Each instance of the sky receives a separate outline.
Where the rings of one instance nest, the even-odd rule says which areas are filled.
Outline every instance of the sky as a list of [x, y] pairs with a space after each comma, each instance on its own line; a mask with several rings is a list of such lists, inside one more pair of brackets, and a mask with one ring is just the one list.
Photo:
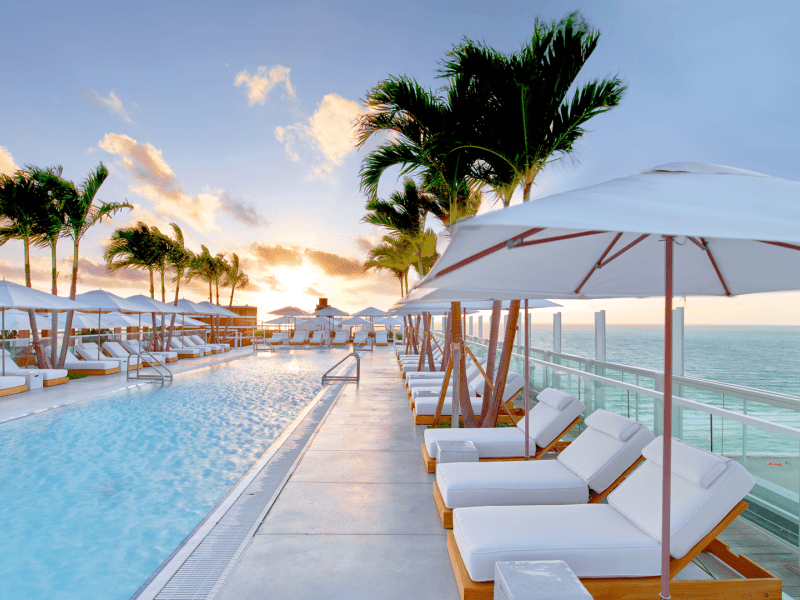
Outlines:
[[[148, 292], [147, 274], [128, 271], [108, 274], [102, 254], [114, 229], [141, 221], [167, 231], [173, 221], [183, 228], [189, 248], [238, 255], [253, 285], [236, 293], [234, 304], [258, 305], [260, 319], [285, 304], [313, 310], [318, 296], [349, 312], [371, 305], [386, 309], [400, 297], [397, 280], [388, 274], [362, 271], [361, 264], [383, 233], [362, 221], [366, 199], [359, 186], [358, 169], [370, 146], [359, 150], [353, 145], [352, 126], [368, 90], [390, 75], [408, 75], [432, 90], [443, 85], [436, 72], [446, 53], [466, 36], [510, 53], [531, 37], [534, 19], [556, 20], [577, 9], [601, 35], [599, 44], [577, 81], [619, 75], [629, 88], [619, 107], [592, 120], [572, 156], [548, 166], [537, 179], [532, 198], [598, 183], [668, 162], [697, 161], [729, 165], [800, 181], [798, 98], [800, 94], [800, 39], [796, 34], [800, 2], [627, 1], [426, 2], [382, 3], [350, 2], [53, 2], [9, 0], [3, 4], [4, 33], [0, 38], [0, 172], [28, 165], [63, 165], [65, 177], [80, 183], [102, 161], [111, 171], [97, 198], [111, 202], [126, 200], [136, 206], [93, 228], [82, 244], [79, 292], [101, 287], [125, 295]], [[786, 293], [724, 298], [683, 299], [687, 324], [800, 324], [800, 294]], [[590, 323], [595, 310], [606, 309], [608, 323], [662, 323], [664, 309], [658, 299], [569, 302], [561, 309], [564, 323]], [[0, 272], [9, 280], [22, 282], [22, 244], [13, 241], [0, 248]], [[49, 253], [34, 251], [34, 286], [49, 291]], [[68, 292], [71, 249], [66, 241], [59, 246], [59, 291]], [[382, 179], [378, 196], [385, 198], [400, 185], [397, 170]], [[192, 281], [184, 296], [194, 300], [208, 299], [204, 284]], [[553, 311], [535, 311], [534, 321], [548, 322]], [[482, 211], [497, 209], [487, 196]]]

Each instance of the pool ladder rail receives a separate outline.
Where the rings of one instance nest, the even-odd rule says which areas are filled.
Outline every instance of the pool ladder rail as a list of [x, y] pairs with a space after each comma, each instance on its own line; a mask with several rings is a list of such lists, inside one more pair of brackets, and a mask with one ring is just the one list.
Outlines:
[[274, 353], [276, 351], [274, 346], [268, 341], [264, 338], [253, 336], [252, 340], [252, 344], [254, 353], [260, 350], [272, 352]]
[[[345, 356], [344, 358], [339, 361], [322, 375], [322, 386], [334, 381], [353, 382], [358, 383], [360, 380], [360, 356], [354, 351]], [[356, 361], [356, 374], [347, 376], [341, 375], [329, 375], [333, 370], [346, 361], [349, 357], [355, 357]]]
[[[147, 350], [140, 350], [140, 352], [129, 356], [133, 357], [137, 357], [137, 368], [133, 370], [135, 375], [131, 377], [131, 370], [127, 368], [127, 380], [159, 380], [164, 384], [168, 379], [171, 383], [173, 379], [173, 374], [167, 366], [165, 362], [160, 361]], [[141, 374], [142, 368], [150, 368], [154, 370], [156, 374]], [[146, 361], [148, 366], [143, 366]]]
[[368, 338], [362, 342], [358, 344], [354, 345], [354, 351], [362, 351], [366, 352], [367, 351], [372, 352], [374, 349], [374, 343], [372, 343], [373, 338]]

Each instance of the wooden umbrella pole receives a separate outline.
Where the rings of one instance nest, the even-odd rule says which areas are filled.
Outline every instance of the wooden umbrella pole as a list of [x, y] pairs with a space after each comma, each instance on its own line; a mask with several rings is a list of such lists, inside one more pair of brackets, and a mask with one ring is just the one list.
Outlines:
[[423, 338], [421, 346], [422, 350], [418, 355], [417, 371], [422, 371], [423, 366], [425, 359], [424, 347], [427, 342], [428, 337], [428, 333], [426, 330], [423, 335]]
[[490, 378], [481, 366], [480, 363], [468, 346], [465, 345], [465, 350], [477, 368], [480, 373], [483, 377], [485, 381], [485, 385], [489, 386], [490, 390], [494, 390], [494, 386]]
[[509, 305], [507, 326], [505, 331], [501, 354], [495, 379], [494, 389], [491, 400], [490, 408], [482, 424], [483, 427], [495, 427], [503, 399], [505, 385], [508, 374], [510, 362], [513, 352], [513, 345], [516, 332], [520, 306], [520, 300], [512, 300]]
[[[493, 378], [496, 358], [500, 322], [502, 305], [500, 301], [493, 301], [488, 347], [486, 372], [489, 379]], [[482, 408], [480, 417], [481, 427], [486, 421], [486, 416], [490, 410], [492, 394], [494, 387], [487, 384], [484, 388]]]
[[661, 557], [661, 599], [666, 600], [670, 598], [670, 543], [671, 467], [672, 423], [672, 313], [673, 291], [673, 245], [674, 239], [670, 236], [666, 236], [665, 277], [665, 336], [663, 402], [663, 435], [662, 506]]
[[435, 366], [433, 357], [432, 346], [433, 334], [431, 328], [431, 321], [432, 317], [429, 313], [425, 313], [425, 329], [427, 333], [428, 337], [425, 350], [426, 350], [426, 356], [428, 360], [429, 367], [429, 371], [433, 372], [437, 370]]
[[448, 388], [453, 366], [452, 357], [447, 363], [445, 374], [436, 409], [432, 426], [438, 425], [441, 413]]
[[469, 390], [467, 385], [465, 356], [467, 354], [463, 351], [464, 341], [464, 336], [462, 327], [461, 310], [461, 302], [454, 302], [451, 304], [452, 322], [452, 342], [459, 351], [459, 356], [454, 358], [454, 368], [458, 370], [458, 389], [454, 388], [454, 403], [457, 401], [460, 408], [460, 412], [463, 417], [465, 427], [477, 427], [478, 425], [471, 403]]

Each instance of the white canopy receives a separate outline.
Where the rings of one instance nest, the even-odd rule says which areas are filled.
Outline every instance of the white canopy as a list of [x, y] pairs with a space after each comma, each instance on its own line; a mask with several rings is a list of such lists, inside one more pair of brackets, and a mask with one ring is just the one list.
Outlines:
[[85, 293], [76, 295], [75, 299], [96, 310], [130, 312], [134, 313], [141, 312], [137, 305], [127, 299], [104, 290], [95, 290]]
[[343, 311], [332, 306], [327, 306], [314, 312], [314, 316], [334, 317], [343, 316], [348, 316], [349, 313]]
[[265, 322], [265, 324], [272, 325], [293, 324], [294, 320], [288, 317], [284, 316], [285, 317], [279, 317]]
[[[16, 309], [11, 309], [2, 311], [3, 329], [5, 330], [30, 331], [30, 321], [29, 312]], [[39, 313], [35, 313], [37, 326], [40, 330], [49, 328], [51, 322], [49, 315]]]
[[388, 316], [386, 312], [373, 307], [369, 307], [352, 314], [354, 316], [369, 317], [381, 317]]
[[360, 317], [352, 317], [340, 322], [339, 325], [344, 326], [360, 326], [369, 325], [369, 321]]
[[72, 310], [91, 309], [92, 307], [80, 302], [74, 301], [11, 282], [3, 280], [0, 284], [0, 308], [37, 309], [62, 310]]
[[164, 313], [169, 314], [182, 312], [180, 309], [171, 304], [163, 303], [143, 295], [137, 295], [126, 298], [127, 300], [134, 304], [139, 312], [154, 313]]
[[294, 317], [303, 316], [310, 316], [310, 314], [296, 307], [288, 306], [283, 308], [272, 311], [268, 314], [274, 314], [282, 316], [290, 316]]
[[196, 307], [200, 307], [198, 310], [204, 309], [209, 312], [205, 314], [229, 318], [240, 318], [240, 315], [223, 307], [207, 301], [194, 303]]
[[488, 292], [499, 290], [518, 298], [529, 297], [533, 293], [556, 297], [591, 295], [632, 296], [661, 296], [664, 292], [663, 268], [664, 235], [676, 236], [674, 295], [713, 295], [800, 289], [800, 251], [768, 242], [800, 245], [800, 183], [721, 166], [692, 163], [675, 163], [640, 172], [632, 176], [552, 196], [466, 220], [456, 225], [449, 246], [419, 287], [472, 289]]

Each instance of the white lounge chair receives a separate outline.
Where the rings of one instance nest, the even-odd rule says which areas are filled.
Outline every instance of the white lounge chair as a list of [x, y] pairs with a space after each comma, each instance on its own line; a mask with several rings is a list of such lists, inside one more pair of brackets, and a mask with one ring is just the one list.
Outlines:
[[[410, 407], [413, 409], [413, 404], [417, 397], [421, 396], [440, 395], [442, 386], [444, 382], [444, 372], [441, 379], [415, 378], [407, 381], [406, 386], [408, 391], [408, 395], [412, 403]], [[467, 385], [470, 390], [470, 395], [476, 396], [480, 396], [484, 389], [485, 379], [481, 371], [476, 364], [472, 363], [466, 370], [466, 381]], [[452, 396], [453, 384], [452, 373], [448, 385], [448, 391], [447, 395]], [[482, 361], [481, 368], [485, 367], [486, 361]]]
[[210, 346], [215, 347], [222, 351], [230, 351], [230, 343], [221, 342], [211, 343], [203, 341], [203, 339], [198, 335], [194, 334], [187, 336], [183, 336], [184, 338], [188, 338], [197, 346]]
[[[143, 356], [140, 358], [137, 354], [133, 354], [127, 351], [119, 342], [108, 341], [103, 344], [103, 352], [113, 358], [126, 361], [129, 370], [135, 369], [138, 363], [144, 366], [153, 364], [158, 365], [167, 361], [165, 355], [158, 353], [154, 353], [149, 356]], [[176, 355], [175, 360], [178, 360]]]
[[388, 346], [388, 337], [386, 331], [376, 331], [375, 344], [378, 346]]
[[295, 331], [294, 335], [293, 335], [289, 341], [289, 345], [303, 345], [307, 343], [309, 338], [309, 331]]
[[[147, 351], [145, 347], [144, 352], [159, 360], [165, 359], [167, 363], [176, 362], [179, 358], [178, 352], [168, 351]], [[125, 340], [123, 339], [118, 342], [123, 348], [125, 350], [131, 354], [139, 354], [143, 345], [139, 340]]]
[[25, 377], [21, 376], [0, 376], [0, 397], [6, 396], [27, 391], [28, 387]]
[[643, 458], [641, 452], [655, 437], [646, 426], [625, 417], [600, 409], [585, 418], [586, 429], [554, 460], [514, 461], [440, 464], [436, 466], [436, 480], [433, 485], [436, 504], [444, 527], [452, 528], [452, 509], [473, 506], [489, 506], [598, 503], [620, 483]]
[[434, 473], [436, 465], [436, 444], [440, 441], [470, 441], [474, 443], [479, 453], [479, 460], [490, 461], [523, 457], [525, 450], [525, 419], [529, 419], [530, 456], [540, 458], [553, 449], [565, 434], [577, 425], [585, 408], [582, 402], [573, 396], [552, 388], [547, 388], [537, 395], [537, 404], [530, 409], [529, 413], [517, 422], [516, 427], [486, 428], [428, 429], [424, 431], [424, 442], [422, 446], [423, 462], [429, 472]]
[[205, 356], [207, 353], [203, 348], [186, 348], [177, 338], [173, 337], [170, 341], [170, 347], [182, 358], [193, 358]]
[[[65, 369], [36, 369], [36, 371], [42, 375], [42, 386], [47, 387], [68, 383], [68, 371]], [[6, 376], [23, 377], [26, 370], [16, 364], [8, 351], [3, 349], [2, 354], [5, 365]], [[27, 385], [24, 379], [21, 385]], [[9, 394], [14, 393], [18, 392], [9, 392]], [[19, 383], [17, 386], [10, 387], [18, 387]]]
[[331, 344], [336, 346], [343, 345], [349, 345], [349, 337], [348, 333], [343, 331], [338, 331], [340, 332], [336, 332]]
[[78, 358], [87, 361], [95, 361], [99, 360], [106, 361], [117, 361], [120, 371], [136, 369], [138, 363], [138, 359], [129, 355], [122, 357], [108, 356], [102, 351], [98, 352], [98, 347], [96, 343], [85, 343], [75, 344], [74, 349]]
[[[414, 405], [413, 410], [415, 425], [433, 425], [436, 411], [439, 401], [439, 394], [432, 394], [427, 396], [419, 395], [414, 399]], [[510, 412], [513, 408], [513, 398], [524, 390], [524, 378], [516, 373], [509, 373], [505, 385], [502, 402]], [[452, 407], [452, 389], [449, 395], [445, 397], [440, 415], [440, 422], [450, 422]], [[482, 398], [473, 391], [469, 394], [473, 409], [476, 414], [480, 414], [483, 402]], [[501, 415], [498, 422], [502, 423], [513, 424], [507, 415]]]
[[288, 337], [286, 332], [275, 332], [267, 341], [274, 345], [279, 345], [288, 344]]
[[80, 360], [74, 355], [72, 351], [68, 350], [65, 366], [68, 371], [76, 374], [89, 375], [109, 375], [121, 372], [119, 360]]
[[189, 336], [178, 337], [184, 348], [192, 348], [203, 349], [208, 354], [218, 354], [223, 352], [223, 346], [210, 343], [199, 343], [195, 341]]
[[[658, 597], [661, 547], [661, 465], [663, 438], [659, 437], [643, 449], [644, 462], [606, 498], [609, 504], [469, 507], [455, 509], [453, 513], [453, 531], [448, 533], [448, 549], [461, 596], [465, 599], [491, 597], [496, 561], [564, 560], [595, 598], [630, 598], [635, 600]], [[677, 598], [781, 598], [780, 581], [745, 557], [735, 556], [715, 537], [747, 507], [743, 499], [754, 485], [753, 479], [741, 464], [675, 439], [672, 446], [671, 557], [671, 574], [673, 578], [702, 551], [710, 552], [741, 574], [742, 578], [698, 581], [672, 580], [672, 594]]]
[[321, 331], [313, 331], [309, 343], [311, 345], [322, 345], [325, 340], [324, 333]]
[[356, 346], [364, 344], [368, 342], [368, 336], [367, 332], [359, 331], [354, 334], [353, 340], [353, 344]]

